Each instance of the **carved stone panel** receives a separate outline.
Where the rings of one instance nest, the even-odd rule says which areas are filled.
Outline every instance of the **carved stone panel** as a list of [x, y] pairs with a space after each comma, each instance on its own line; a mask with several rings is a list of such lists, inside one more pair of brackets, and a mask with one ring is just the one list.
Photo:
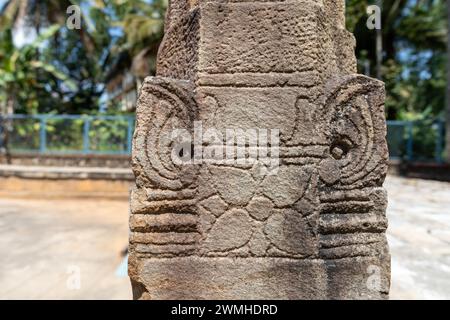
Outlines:
[[390, 261], [385, 234], [387, 223], [385, 215], [387, 197], [382, 185], [386, 174], [388, 160], [384, 111], [384, 85], [379, 81], [355, 74], [354, 39], [344, 28], [343, 1], [328, 0], [258, 1], [172, 0], [168, 9], [165, 37], [160, 49], [157, 76], [147, 78], [140, 92], [133, 149], [133, 168], [136, 178], [131, 201], [129, 270], [135, 299], [324, 299], [387, 298], [389, 289]]

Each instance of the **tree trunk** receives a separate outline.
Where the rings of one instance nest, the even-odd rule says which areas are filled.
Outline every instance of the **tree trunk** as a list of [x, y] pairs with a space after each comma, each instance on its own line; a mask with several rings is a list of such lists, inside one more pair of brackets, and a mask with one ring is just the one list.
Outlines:
[[446, 161], [450, 163], [450, 0], [447, 0], [448, 27], [447, 38], [447, 45], [448, 49], [447, 56], [447, 85], [446, 118]]
[[[376, 32], [376, 75], [377, 79], [382, 80], [382, 71], [383, 51], [383, 42], [382, 29], [377, 29]], [[376, 4], [382, 11], [382, 4], [381, 0], [377, 0]]]
[[5, 118], [6, 112], [6, 106], [1, 105], [0, 116], [0, 155], [2, 155], [4, 151], [5, 151], [6, 154], [5, 140], [6, 122], [6, 116]]
[[14, 108], [14, 97], [9, 97], [6, 104], [1, 112], [0, 120], [1, 130], [2, 128], [1, 133], [2, 137], [0, 137], [2, 142], [2, 147], [4, 150], [7, 164], [11, 164], [12, 162], [12, 158], [10, 150], [9, 139], [10, 141], [9, 137], [10, 127], [12, 123], [8, 116], [13, 114]]

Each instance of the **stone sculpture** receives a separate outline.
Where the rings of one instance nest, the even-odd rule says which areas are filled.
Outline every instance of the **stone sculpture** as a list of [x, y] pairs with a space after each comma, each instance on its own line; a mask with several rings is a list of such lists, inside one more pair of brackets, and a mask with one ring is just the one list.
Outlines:
[[[158, 54], [157, 76], [147, 78], [142, 86], [138, 103], [132, 162], [136, 185], [132, 192], [130, 224], [129, 271], [135, 299], [383, 299], [389, 297], [390, 259], [385, 234], [387, 223], [385, 215], [387, 197], [382, 185], [387, 172], [388, 157], [384, 111], [384, 86], [382, 82], [356, 74], [353, 37], [344, 27], [344, 0], [170, 0], [166, 17], [165, 35]], [[253, 151], [278, 164], [268, 170], [267, 161], [239, 162], [237, 154], [250, 144], [238, 145], [238, 137], [228, 138], [227, 131], [240, 130], [267, 129], [266, 135], [253, 137], [258, 144]], [[225, 161], [207, 161], [229, 151], [233, 154]], [[174, 132], [190, 133], [194, 140], [180, 140]], [[183, 160], [174, 162], [174, 154]]]

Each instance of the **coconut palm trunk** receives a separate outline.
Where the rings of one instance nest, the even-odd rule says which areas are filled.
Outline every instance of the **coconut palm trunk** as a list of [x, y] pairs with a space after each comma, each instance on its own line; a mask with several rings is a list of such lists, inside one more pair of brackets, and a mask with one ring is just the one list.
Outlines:
[[7, 165], [12, 163], [12, 157], [10, 147], [10, 133], [12, 124], [10, 116], [13, 114], [14, 106], [14, 100], [15, 100], [13, 96], [9, 96], [6, 103], [1, 111], [0, 124], [2, 129], [1, 132], [2, 136], [0, 140], [3, 141], [2, 142]]
[[446, 161], [450, 163], [450, 0], [447, 0], [447, 18], [448, 22], [447, 33], [447, 87], [446, 118]]

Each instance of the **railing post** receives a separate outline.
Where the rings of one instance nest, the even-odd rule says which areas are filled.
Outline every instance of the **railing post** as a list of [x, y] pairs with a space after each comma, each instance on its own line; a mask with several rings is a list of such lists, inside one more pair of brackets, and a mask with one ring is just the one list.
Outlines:
[[410, 121], [408, 123], [408, 131], [407, 150], [407, 157], [408, 161], [412, 161], [413, 159], [413, 123], [414, 122]]
[[46, 129], [47, 124], [47, 120], [46, 116], [41, 116], [40, 119], [40, 147], [39, 149], [40, 153], [45, 153], [47, 150], [47, 127]]
[[4, 147], [4, 129], [6, 122], [6, 117], [4, 121], [4, 118], [2, 113], [0, 113], [0, 152], [2, 152]]
[[435, 150], [436, 155], [435, 156], [435, 160], [439, 163], [443, 162], [442, 161], [443, 141], [443, 124], [441, 120], [439, 120], [441, 119], [437, 120], [436, 129], [437, 127], [437, 134]]
[[87, 117], [84, 121], [83, 132], [83, 153], [85, 154], [89, 154], [90, 150], [90, 141], [89, 137], [90, 125], [91, 119]]
[[128, 119], [127, 142], [127, 153], [130, 154], [131, 154], [132, 148], [132, 142], [134, 127], [134, 118], [130, 117]]

